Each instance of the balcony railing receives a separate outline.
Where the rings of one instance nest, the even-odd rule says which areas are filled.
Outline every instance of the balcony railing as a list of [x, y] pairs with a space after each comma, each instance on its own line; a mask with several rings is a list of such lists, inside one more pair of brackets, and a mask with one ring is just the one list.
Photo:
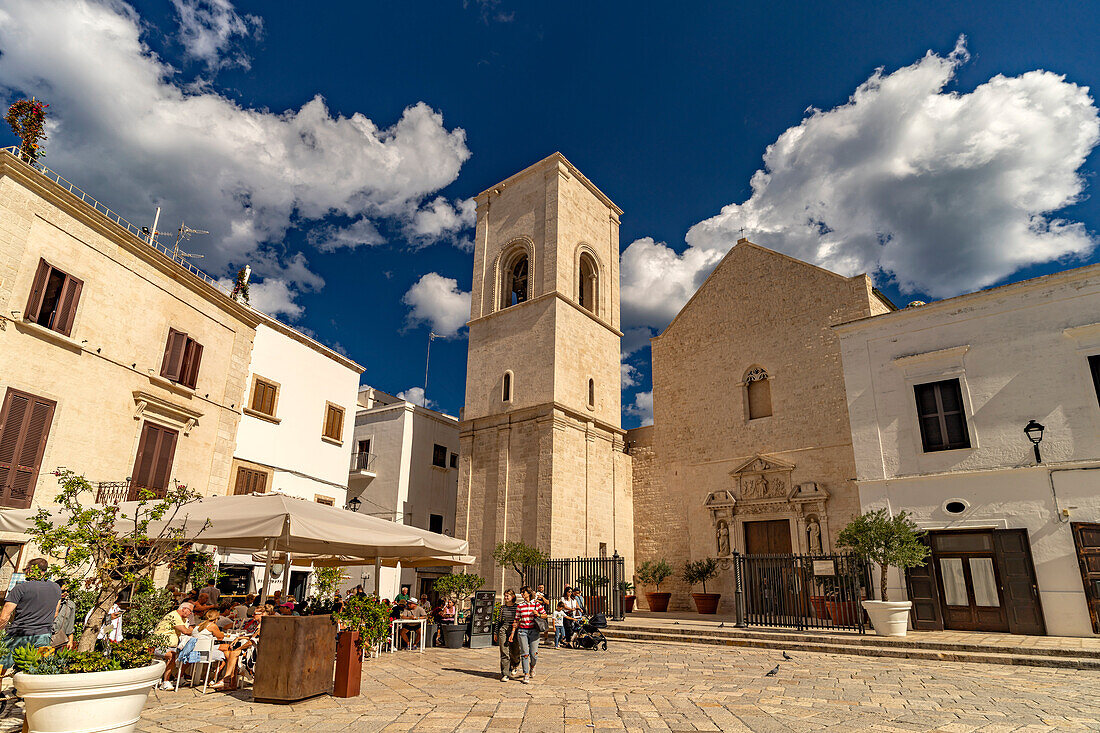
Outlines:
[[97, 488], [96, 499], [96, 504], [117, 504], [121, 502], [129, 500], [130, 486], [130, 479], [124, 481], [108, 482], [99, 482], [96, 484]]
[[374, 472], [374, 465], [377, 455], [369, 452], [354, 452], [351, 457], [350, 472]]

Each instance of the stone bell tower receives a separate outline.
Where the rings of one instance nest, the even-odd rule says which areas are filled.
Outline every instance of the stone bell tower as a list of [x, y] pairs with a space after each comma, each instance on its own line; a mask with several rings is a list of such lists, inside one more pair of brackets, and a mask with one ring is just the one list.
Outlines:
[[490, 557], [498, 541], [519, 540], [559, 557], [612, 555], [615, 550], [626, 558], [626, 578], [633, 573], [633, 519], [630, 457], [624, 453], [621, 406], [618, 227], [621, 210], [560, 154], [555, 153], [478, 195], [465, 406], [460, 427], [460, 471], [456, 534], [467, 539], [479, 562], [470, 570], [487, 579], [486, 587], [501, 591], [505, 576]]

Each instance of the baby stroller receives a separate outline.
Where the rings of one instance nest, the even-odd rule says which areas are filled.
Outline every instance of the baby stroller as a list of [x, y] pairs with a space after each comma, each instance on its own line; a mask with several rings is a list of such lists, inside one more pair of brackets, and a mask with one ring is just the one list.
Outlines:
[[607, 627], [607, 621], [605, 615], [601, 613], [597, 613], [581, 621], [580, 627], [573, 640], [573, 646], [580, 649], [595, 650], [602, 646], [603, 651], [607, 651], [607, 639], [600, 630]]

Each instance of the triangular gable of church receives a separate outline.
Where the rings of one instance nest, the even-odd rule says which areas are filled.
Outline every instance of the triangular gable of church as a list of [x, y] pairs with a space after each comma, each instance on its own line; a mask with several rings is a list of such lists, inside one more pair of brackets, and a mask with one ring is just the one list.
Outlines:
[[733, 476], [745, 473], [764, 473], [780, 471], [790, 471], [794, 469], [794, 465], [778, 459], [760, 454], [755, 454], [754, 456], [736, 468], [730, 471], [729, 475]]

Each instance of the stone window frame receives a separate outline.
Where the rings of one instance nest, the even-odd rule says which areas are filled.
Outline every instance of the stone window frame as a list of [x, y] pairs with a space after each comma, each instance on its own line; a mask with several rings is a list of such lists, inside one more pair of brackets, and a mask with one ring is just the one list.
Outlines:
[[596, 387], [594, 377], [589, 376], [587, 380], [587, 395], [586, 404], [588, 409], [592, 411], [596, 410]]
[[[964, 364], [964, 357], [970, 348], [968, 344], [938, 350], [894, 357], [893, 364], [902, 374], [906, 408], [905, 424], [910, 434], [908, 442], [921, 472], [944, 470], [958, 461], [960, 455], [977, 450], [981, 447], [975, 419], [975, 412]], [[920, 421], [916, 400], [916, 389], [917, 385], [958, 379], [963, 412], [970, 443], [969, 447], [925, 452], [920, 429]], [[899, 436], [899, 443], [905, 439]]]
[[506, 280], [518, 254], [522, 252], [526, 255], [528, 263], [527, 279], [528, 285], [527, 302], [533, 300], [536, 296], [534, 285], [535, 277], [534, 247], [532, 241], [524, 236], [512, 240], [502, 248], [496, 259], [494, 270], [493, 306], [492, 312], [502, 311], [511, 306], [506, 306], [503, 302], [506, 290]]
[[[743, 403], [743, 417], [746, 424], [757, 424], [774, 417], [775, 411], [774, 397], [772, 387], [776, 378], [760, 363], [754, 363], [744, 371], [742, 380], [739, 385], [742, 391]], [[750, 411], [749, 386], [752, 381], [767, 381], [770, 414], [752, 418]], [[757, 370], [764, 374], [763, 380], [750, 378]]]
[[[601, 258], [593, 247], [585, 242], [580, 242], [576, 248], [574, 258], [574, 274], [573, 297], [576, 304], [584, 310], [597, 317], [601, 317], [601, 294], [600, 285], [604, 280], [605, 268]], [[581, 271], [582, 263], [585, 258], [590, 259], [594, 268], [593, 309], [584, 308], [581, 302]]]
[[502, 378], [502, 386], [501, 395], [503, 404], [509, 405], [514, 403], [515, 391], [515, 377], [512, 370], [506, 370]]

